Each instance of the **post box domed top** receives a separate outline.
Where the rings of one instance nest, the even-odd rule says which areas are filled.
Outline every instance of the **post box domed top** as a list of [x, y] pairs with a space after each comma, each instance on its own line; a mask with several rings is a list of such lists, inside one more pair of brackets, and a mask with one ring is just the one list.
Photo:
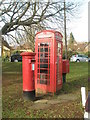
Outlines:
[[19, 55], [24, 56], [35, 56], [37, 54], [33, 52], [23, 52]]

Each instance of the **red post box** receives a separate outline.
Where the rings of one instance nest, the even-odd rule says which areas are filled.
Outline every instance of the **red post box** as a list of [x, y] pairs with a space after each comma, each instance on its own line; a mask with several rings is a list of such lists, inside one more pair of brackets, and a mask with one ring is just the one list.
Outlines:
[[35, 57], [36, 62], [35, 65], [35, 87], [37, 94], [38, 92], [42, 93], [51, 92], [49, 93], [54, 93], [59, 90], [61, 89], [63, 81], [62, 83], [62, 46], [63, 48], [62, 43], [62, 39], [63, 37], [61, 33], [57, 31], [51, 30], [44, 30], [42, 31], [41, 31], [36, 34], [35, 41], [35, 52], [37, 53]]
[[65, 60], [67, 59], [63, 60], [62, 61], [62, 69], [63, 79], [63, 83], [67, 82], [66, 81], [66, 74], [69, 73], [69, 60]]
[[24, 98], [27, 98], [32, 100], [35, 99], [35, 90], [34, 75], [34, 71], [35, 57], [35, 53], [31, 52], [23, 52], [22, 54], [21, 52], [22, 60], [22, 65], [23, 79], [23, 94]]
[[63, 60], [62, 61], [62, 65], [63, 63], [62, 68], [62, 72], [65, 73], [69, 73], [69, 60], [65, 60], [67, 59]]

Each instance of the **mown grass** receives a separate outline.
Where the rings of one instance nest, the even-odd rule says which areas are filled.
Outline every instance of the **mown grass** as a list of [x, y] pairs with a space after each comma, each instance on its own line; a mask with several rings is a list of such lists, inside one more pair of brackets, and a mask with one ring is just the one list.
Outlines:
[[3, 62], [2, 65], [3, 65], [2, 68], [2, 72], [22, 72], [22, 63], [20, 62], [16, 63], [18, 62]]
[[[22, 72], [21, 74], [22, 68], [22, 63], [12, 63], [6, 62], [8, 63], [2, 63], [3, 68], [2, 69], [3, 73], [2, 74], [2, 90], [3, 96], [2, 94], [3, 102], [2, 100], [3, 106], [3, 118], [56, 118], [82, 118], [83, 116], [83, 111], [82, 107], [81, 102], [80, 90], [82, 86], [85, 86], [87, 89], [88, 83], [87, 81], [88, 77], [88, 63], [70, 63], [70, 72], [67, 76], [67, 79], [65, 84], [63, 84], [63, 86], [59, 93], [54, 96], [49, 97], [49, 100], [61, 100], [57, 98], [61, 96], [62, 95], [66, 95], [66, 100], [68, 96], [69, 98], [69, 94], [77, 96], [75, 100], [72, 100], [65, 102], [62, 101], [62, 103], [54, 104], [50, 105], [46, 103], [47, 104], [43, 104], [48, 106], [48, 107], [41, 109], [39, 109], [39, 105], [41, 105], [37, 103], [37, 104], [31, 101], [27, 101], [23, 99], [22, 94]], [[48, 99], [47, 96], [42, 99]], [[33, 107], [37, 105], [37, 109]]]
[[78, 91], [78, 89], [82, 87], [86, 87], [87, 90], [88, 88], [88, 63], [82, 63], [84, 62], [80, 63], [70, 63], [70, 72], [71, 73], [67, 74], [66, 79], [66, 83], [68, 84], [64, 84], [63, 87], [62, 91], [66, 93], [72, 92], [76, 93], [74, 92]]

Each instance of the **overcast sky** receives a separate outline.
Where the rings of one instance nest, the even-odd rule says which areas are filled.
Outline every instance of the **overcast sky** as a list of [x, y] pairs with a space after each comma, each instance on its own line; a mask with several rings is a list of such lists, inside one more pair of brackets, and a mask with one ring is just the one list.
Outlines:
[[[72, 20], [69, 24], [68, 26], [67, 24], [68, 29], [67, 32], [68, 36], [70, 32], [72, 32], [76, 41], [79, 42], [88, 42], [88, 3], [90, 0], [84, 0], [84, 4], [83, 4], [81, 9], [80, 12], [80, 16], [78, 17], [81, 17], [74, 20]], [[79, 1], [81, 0], [77, 0]]]

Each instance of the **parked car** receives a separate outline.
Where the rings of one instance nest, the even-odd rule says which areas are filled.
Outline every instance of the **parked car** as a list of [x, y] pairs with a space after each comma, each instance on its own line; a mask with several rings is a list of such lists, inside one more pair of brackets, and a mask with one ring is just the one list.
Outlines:
[[71, 62], [90, 62], [90, 58], [88, 58], [88, 56], [81, 54], [75, 54], [77, 55], [73, 55], [70, 59]]
[[22, 56], [19, 54], [13, 54], [12, 56], [11, 54], [10, 61], [13, 62], [22, 62]]
[[88, 58], [88, 62], [90, 62], [90, 58]]

